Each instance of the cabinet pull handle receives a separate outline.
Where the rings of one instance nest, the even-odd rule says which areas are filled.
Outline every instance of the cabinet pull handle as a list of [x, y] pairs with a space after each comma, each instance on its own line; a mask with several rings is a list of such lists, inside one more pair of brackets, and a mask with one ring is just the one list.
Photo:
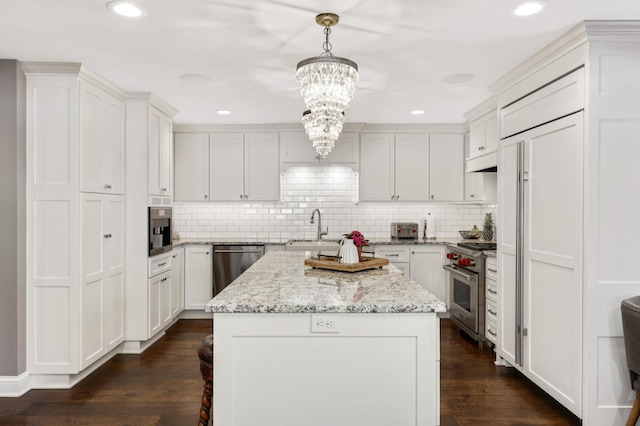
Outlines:
[[391, 198], [391, 200], [394, 200], [395, 199], [395, 195], [392, 195]]
[[112, 185], [110, 184], [105, 184], [104, 187], [106, 189], [111, 189], [112, 187]]
[[167, 264], [167, 262], [162, 262], [164, 263], [160, 263], [159, 262], [158, 267], [163, 266]]
[[495, 311], [490, 310], [492, 309], [488, 309], [488, 312], [492, 314], [492, 315], [496, 315], [498, 313]]
[[497, 337], [497, 334], [490, 329], [486, 330], [492, 335]]
[[474, 194], [470, 194], [469, 196], [470, 198], [474, 198], [476, 196]]
[[497, 270], [489, 268], [486, 269], [489, 271], [495, 273], [497, 273]]
[[111, 238], [112, 236], [112, 234], [104, 234], [104, 238]]
[[493, 294], [497, 294], [497, 291], [492, 290], [489, 288], [487, 288], [487, 290], [488, 292]]
[[211, 253], [209, 252], [204, 253], [207, 254], [207, 255]]
[[395, 253], [397, 254], [385, 254], [386, 257], [399, 257], [399, 254]]

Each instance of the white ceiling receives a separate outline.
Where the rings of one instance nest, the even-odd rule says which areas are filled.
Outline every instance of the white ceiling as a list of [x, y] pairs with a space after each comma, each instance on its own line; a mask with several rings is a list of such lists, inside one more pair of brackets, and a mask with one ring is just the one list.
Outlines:
[[[322, 53], [323, 31], [315, 22], [315, 15], [324, 11], [340, 14], [340, 23], [333, 29], [330, 39], [335, 54], [358, 62], [361, 80], [351, 105], [346, 112], [347, 122], [382, 123], [458, 123], [466, 121], [462, 114], [491, 96], [486, 87], [522, 61], [581, 21], [595, 19], [640, 19], [640, 0], [549, 0], [549, 7], [539, 16], [516, 18], [507, 13], [519, 0], [132, 0], [149, 12], [144, 19], [128, 19], [113, 14], [106, 9], [107, 0], [0, 0], [0, 58], [34, 61], [78, 62], [125, 90], [133, 92], [152, 92], [179, 110], [174, 119], [176, 123], [297, 123], [304, 108], [294, 76], [297, 61]], [[440, 79], [452, 73], [472, 73], [476, 78], [464, 83], [444, 84]], [[185, 83], [178, 78], [184, 74], [201, 74], [211, 78], [213, 82], [202, 84]], [[214, 112], [218, 109], [229, 109], [233, 114], [223, 117]], [[412, 109], [423, 109], [427, 112], [419, 117], [409, 114]]]

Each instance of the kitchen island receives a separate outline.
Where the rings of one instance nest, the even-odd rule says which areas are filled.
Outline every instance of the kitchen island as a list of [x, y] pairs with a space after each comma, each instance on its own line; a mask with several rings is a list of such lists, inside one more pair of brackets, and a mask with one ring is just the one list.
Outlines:
[[446, 305], [393, 266], [355, 273], [333, 272], [304, 266], [305, 252], [272, 252], [267, 254], [207, 304], [206, 310], [214, 314], [214, 392], [213, 413], [214, 425], [246, 425], [346, 425], [439, 425], [439, 320], [436, 313], [446, 311]]

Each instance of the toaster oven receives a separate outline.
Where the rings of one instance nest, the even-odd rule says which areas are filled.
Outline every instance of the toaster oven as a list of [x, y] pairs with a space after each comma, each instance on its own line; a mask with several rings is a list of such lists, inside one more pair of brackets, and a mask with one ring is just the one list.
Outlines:
[[418, 239], [418, 224], [411, 222], [397, 222], [391, 224], [390, 230], [391, 238], [394, 239]]

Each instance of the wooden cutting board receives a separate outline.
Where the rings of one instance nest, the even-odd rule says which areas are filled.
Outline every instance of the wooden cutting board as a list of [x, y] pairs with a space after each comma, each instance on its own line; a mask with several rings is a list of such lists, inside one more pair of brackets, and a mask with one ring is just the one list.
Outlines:
[[338, 258], [309, 258], [305, 259], [304, 264], [315, 268], [346, 272], [357, 272], [371, 269], [380, 268], [389, 264], [389, 260], [386, 258], [376, 258], [371, 257], [367, 258], [363, 258], [361, 262], [354, 264], [339, 263]]

